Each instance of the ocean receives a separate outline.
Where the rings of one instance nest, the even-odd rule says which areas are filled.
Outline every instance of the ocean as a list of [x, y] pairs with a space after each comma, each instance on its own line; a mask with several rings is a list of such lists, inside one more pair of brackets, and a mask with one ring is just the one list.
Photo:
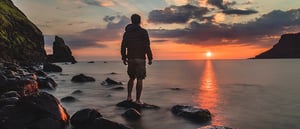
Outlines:
[[[147, 65], [147, 76], [144, 82], [142, 100], [147, 103], [156, 105], [162, 108], [158, 110], [142, 110], [142, 119], [135, 121], [127, 120], [120, 115], [126, 111], [122, 108], [114, 106], [119, 102], [125, 100], [127, 92], [126, 85], [128, 78], [126, 71], [126, 66], [120, 61], [110, 61], [106, 62], [100, 61], [94, 63], [80, 62], [76, 64], [57, 63], [63, 68], [63, 73], [53, 73], [49, 74], [58, 84], [57, 90], [52, 91], [48, 91], [59, 99], [70, 95], [79, 100], [71, 103], [62, 103], [71, 116], [77, 111], [84, 108], [92, 108], [96, 109], [106, 118], [123, 124], [136, 129], [196, 129], [209, 124], [213, 125], [224, 126], [240, 129], [300, 129], [299, 120], [300, 122], [300, 59], [271, 59], [265, 60], [261, 59], [259, 60], [204, 60], [182, 61], [154, 61], [151, 66]], [[199, 124], [174, 115], [170, 110], [176, 104], [191, 105], [207, 109], [212, 113], [212, 119], [210, 123]], [[122, 82], [125, 89], [120, 91], [112, 90], [110, 86], [102, 86], [101, 84], [107, 77]], [[81, 83], [75, 83], [71, 82], [71, 77], [81, 73], [95, 78], [97, 82]], [[71, 95], [74, 90], [82, 90], [83, 94]], [[181, 90], [172, 90], [172, 88], [178, 88]], [[135, 88], [132, 95], [135, 96]], [[113, 72], [118, 74], [110, 74]]]

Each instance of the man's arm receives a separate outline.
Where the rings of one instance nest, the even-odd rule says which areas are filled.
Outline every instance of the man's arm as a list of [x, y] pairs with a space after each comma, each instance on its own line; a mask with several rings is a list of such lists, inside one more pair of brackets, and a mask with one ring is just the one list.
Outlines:
[[123, 37], [121, 45], [121, 53], [122, 59], [124, 64], [127, 65], [127, 61], [126, 50], [126, 37], [125, 39], [126, 31], [123, 36]]
[[147, 57], [149, 62], [148, 63], [150, 66], [152, 63], [153, 57], [150, 45], [150, 42], [148, 33], [147, 30], [145, 34], [146, 44], [145, 45]]

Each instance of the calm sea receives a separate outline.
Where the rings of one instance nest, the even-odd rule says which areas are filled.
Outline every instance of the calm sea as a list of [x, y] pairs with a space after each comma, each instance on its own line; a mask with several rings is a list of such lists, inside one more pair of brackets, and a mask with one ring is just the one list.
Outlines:
[[[83, 108], [93, 108], [98, 109], [105, 118], [121, 123], [136, 129], [196, 129], [206, 125], [194, 123], [182, 118], [174, 116], [170, 110], [172, 106], [179, 104], [192, 105], [208, 109], [213, 115], [212, 120], [210, 124], [227, 126], [240, 129], [300, 129], [300, 60], [294, 59], [288, 59], [284, 60], [223, 60], [181, 61], [155, 61], [152, 66], [147, 66], [147, 77], [144, 82], [144, 86], [142, 98], [144, 102], [160, 106], [160, 110], [146, 110], [142, 111], [142, 119], [137, 121], [128, 121], [120, 115], [126, 111], [114, 105], [126, 98], [126, 89], [122, 91], [114, 91], [108, 86], [102, 86], [100, 83], [109, 77], [115, 80], [123, 82], [125, 89], [128, 76], [127, 78], [126, 67], [119, 61], [98, 62], [92, 63], [82, 62], [75, 64], [59, 64], [63, 69], [62, 75], [59, 73], [49, 74], [55, 79], [59, 85], [55, 91], [49, 91], [59, 99], [69, 95], [76, 90], [83, 90], [82, 94], [72, 96], [76, 97], [79, 101], [72, 103], [62, 103], [70, 115]], [[82, 73], [95, 78], [97, 82], [78, 84], [70, 81], [73, 76]], [[179, 88], [182, 90], [171, 90], [171, 88]], [[111, 72], [117, 73], [112, 76]], [[134, 89], [133, 95], [136, 94]]]

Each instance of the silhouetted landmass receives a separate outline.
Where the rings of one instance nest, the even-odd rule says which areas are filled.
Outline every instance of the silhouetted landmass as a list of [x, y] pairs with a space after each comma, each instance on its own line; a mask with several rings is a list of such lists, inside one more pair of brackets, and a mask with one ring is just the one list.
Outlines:
[[300, 58], [300, 33], [296, 33], [298, 34], [285, 34], [281, 36], [281, 38], [278, 43], [274, 45], [271, 49], [256, 56], [254, 59], [260, 59], [277, 58]]
[[0, 3], [0, 60], [8, 61], [27, 62], [43, 62], [46, 58], [46, 53], [44, 49], [44, 38], [42, 33], [39, 28], [32, 23], [13, 3], [11, 0], [1, 0]]
[[48, 55], [48, 61], [51, 62], [69, 62], [76, 63], [76, 61], [74, 57], [72, 55], [71, 49], [66, 45], [64, 41], [61, 37], [55, 36], [55, 41], [53, 43], [53, 55]]

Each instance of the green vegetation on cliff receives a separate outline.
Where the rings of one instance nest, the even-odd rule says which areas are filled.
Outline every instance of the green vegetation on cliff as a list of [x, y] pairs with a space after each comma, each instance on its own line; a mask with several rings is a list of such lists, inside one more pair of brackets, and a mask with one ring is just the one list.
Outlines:
[[15, 6], [11, 0], [1, 0], [0, 3], [0, 55], [0, 59], [10, 61], [14, 60], [22, 62], [39, 62], [44, 61], [46, 57], [46, 53], [44, 49], [44, 41], [42, 32], [38, 28]]

